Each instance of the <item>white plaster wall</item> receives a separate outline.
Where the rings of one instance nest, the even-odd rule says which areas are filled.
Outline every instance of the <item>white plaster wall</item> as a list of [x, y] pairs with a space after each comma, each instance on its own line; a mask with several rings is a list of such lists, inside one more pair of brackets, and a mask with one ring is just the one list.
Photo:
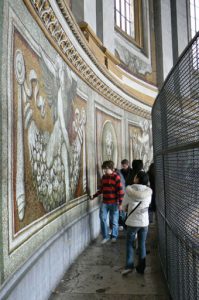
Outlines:
[[74, 0], [76, 1], [72, 1], [72, 11], [75, 17], [77, 22], [85, 21], [84, 20], [84, 0]]
[[185, 0], [176, 0], [177, 19], [178, 42], [178, 53], [179, 57], [180, 55], [188, 44], [188, 35], [187, 16], [187, 1]]
[[103, 18], [103, 43], [106, 48], [113, 54], [114, 54], [115, 47], [114, 42], [114, 4], [114, 0], [108, 0], [110, 1], [104, 0], [102, 0]]
[[173, 61], [172, 44], [172, 39], [171, 20], [171, 15], [170, 4], [170, 0], [161, 0], [161, 23], [162, 43], [162, 48], [163, 68], [163, 79], [165, 79], [171, 69], [173, 65]]
[[94, 32], [96, 33], [96, 0], [91, 0], [93, 1], [88, 0], [84, 0], [84, 21], [87, 22]]

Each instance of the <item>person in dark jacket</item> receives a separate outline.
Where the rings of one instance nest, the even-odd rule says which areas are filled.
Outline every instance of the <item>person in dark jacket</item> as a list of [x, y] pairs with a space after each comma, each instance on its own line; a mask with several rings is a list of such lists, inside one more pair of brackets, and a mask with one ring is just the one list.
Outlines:
[[149, 169], [147, 173], [149, 177], [150, 189], [151, 187], [152, 191], [151, 203], [149, 207], [149, 219], [150, 223], [153, 223], [153, 215], [156, 210], [155, 193], [155, 170], [154, 163], [151, 163], [150, 167], [149, 165]]
[[136, 175], [139, 171], [143, 170], [143, 161], [139, 159], [136, 159], [132, 161], [132, 168], [128, 175], [128, 177], [126, 179], [126, 186], [128, 185], [132, 185], [133, 183], [133, 181]]
[[125, 181], [125, 187], [126, 185], [126, 181], [129, 175], [132, 171], [131, 167], [129, 165], [129, 161], [127, 159], [123, 159], [121, 162], [121, 165], [122, 169], [121, 167], [120, 171], [122, 174]]

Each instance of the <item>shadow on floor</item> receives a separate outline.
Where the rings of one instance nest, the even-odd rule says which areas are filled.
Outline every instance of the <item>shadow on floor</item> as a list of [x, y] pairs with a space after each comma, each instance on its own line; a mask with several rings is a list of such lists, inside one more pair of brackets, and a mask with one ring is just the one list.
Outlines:
[[156, 232], [156, 226], [150, 224], [147, 248], [150, 252], [147, 256], [145, 275], [140, 275], [135, 271], [123, 277], [121, 274], [125, 264], [125, 232], [120, 232], [119, 237], [116, 243], [109, 242], [104, 245], [100, 245], [101, 237], [94, 241], [78, 258], [66, 273], [58, 286], [52, 294], [49, 300], [59, 300], [63, 299], [70, 300], [101, 300], [105, 299], [112, 300], [139, 300], [169, 300], [170, 298], [165, 279], [162, 273], [158, 255], [157, 239]]

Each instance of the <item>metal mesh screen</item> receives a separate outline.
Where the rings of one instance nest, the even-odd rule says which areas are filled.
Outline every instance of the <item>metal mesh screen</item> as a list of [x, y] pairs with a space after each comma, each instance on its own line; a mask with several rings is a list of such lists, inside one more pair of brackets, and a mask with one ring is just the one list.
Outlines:
[[159, 249], [162, 265], [169, 287], [172, 299], [177, 300], [194, 300], [199, 299], [199, 33], [192, 41], [181, 56], [177, 64], [172, 70], [158, 96], [153, 107], [152, 114], [154, 146], [154, 157], [156, 173], [156, 191], [157, 214], [159, 241]]

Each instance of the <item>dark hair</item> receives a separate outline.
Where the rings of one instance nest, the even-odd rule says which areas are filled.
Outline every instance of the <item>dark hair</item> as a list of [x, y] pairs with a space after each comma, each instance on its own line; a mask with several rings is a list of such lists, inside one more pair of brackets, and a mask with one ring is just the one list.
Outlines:
[[149, 169], [147, 173], [149, 177], [150, 186], [154, 193], [155, 189], [155, 167], [154, 163], [150, 163], [152, 164], [149, 166]]
[[132, 161], [132, 165], [133, 171], [136, 171], [137, 172], [143, 169], [143, 161], [141, 160], [136, 159]]
[[101, 167], [103, 168], [101, 169], [105, 169], [108, 168], [112, 170], [114, 169], [114, 162], [110, 160], [106, 161], [103, 162]]
[[151, 176], [155, 176], [155, 168], [154, 163], [151, 163], [149, 167], [148, 173], [150, 177], [151, 174]]
[[148, 184], [149, 179], [148, 174], [144, 171], [139, 171], [136, 176], [138, 178], [139, 182], [139, 184], [146, 185]]
[[127, 159], [123, 159], [121, 162], [122, 166], [124, 164], [129, 164], [129, 161]]

